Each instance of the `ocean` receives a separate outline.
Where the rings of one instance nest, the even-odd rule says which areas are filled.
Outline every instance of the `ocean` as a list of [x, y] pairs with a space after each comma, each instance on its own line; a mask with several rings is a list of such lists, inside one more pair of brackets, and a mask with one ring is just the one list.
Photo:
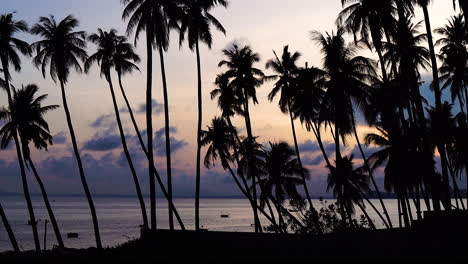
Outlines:
[[[142, 223], [141, 211], [137, 199], [132, 197], [96, 197], [94, 200], [98, 216], [101, 238], [104, 246], [111, 247], [139, 237], [139, 227]], [[87, 203], [84, 197], [58, 197], [51, 196], [50, 200], [62, 234], [66, 247], [77, 248], [87, 248], [95, 245], [92, 222]], [[202, 226], [210, 231], [248, 232], [254, 232], [253, 223], [253, 212], [247, 199], [200, 199], [200, 219]], [[20, 196], [1, 196], [0, 199], [21, 248], [25, 250], [34, 248], [31, 227], [27, 224], [29, 219], [24, 198]], [[175, 204], [182, 219], [187, 229], [194, 229], [194, 199], [175, 199]], [[33, 201], [36, 217], [39, 221], [38, 228], [42, 249], [44, 239], [45, 221], [48, 217], [47, 212], [40, 196], [33, 196]], [[161, 229], [169, 229], [167, 200], [157, 199], [157, 227]], [[386, 199], [385, 203], [394, 225], [398, 225], [398, 218], [397, 201], [393, 199]], [[10, 250], [11, 246], [3, 225], [0, 222], [0, 252]], [[51, 223], [47, 224], [46, 247], [50, 249], [56, 242]], [[378, 228], [384, 227], [377, 214], [368, 206], [368, 212]], [[66, 234], [71, 232], [78, 233], [80, 238], [67, 239]], [[313, 201], [315, 208], [322, 208], [319, 199]], [[378, 199], [372, 201], [376, 207], [380, 208]], [[146, 199], [147, 212], [149, 218], [149, 201]], [[230, 217], [224, 218], [220, 216], [226, 214]], [[176, 228], [179, 228], [175, 218], [174, 219]], [[356, 214], [361, 213], [357, 207]], [[334, 201], [329, 199], [329, 203]], [[264, 218], [262, 222], [266, 222]]]

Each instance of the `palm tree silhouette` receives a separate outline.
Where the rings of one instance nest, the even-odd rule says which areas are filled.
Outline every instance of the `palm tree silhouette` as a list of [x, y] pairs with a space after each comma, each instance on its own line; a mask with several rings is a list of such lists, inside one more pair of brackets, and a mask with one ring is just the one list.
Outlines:
[[[31, 54], [31, 48], [28, 43], [15, 37], [16, 34], [22, 32], [28, 32], [28, 26], [26, 22], [22, 20], [17, 21], [13, 19], [13, 14], [9, 13], [0, 16], [0, 58], [3, 70], [5, 86], [4, 86], [7, 93], [8, 104], [11, 109], [12, 99], [10, 83], [11, 76], [10, 73], [10, 63], [14, 68], [14, 70], [19, 71], [21, 70], [21, 60], [18, 53], [29, 55]], [[16, 130], [14, 130], [12, 135], [14, 139], [21, 176], [25, 198], [31, 223], [35, 247], [36, 251], [40, 251], [40, 245], [35, 216], [29, 190], [21, 147]], [[16, 119], [13, 113], [12, 120]]]
[[108, 32], [106, 32], [99, 28], [97, 32], [87, 37], [89, 41], [97, 45], [97, 51], [88, 58], [85, 63], [85, 72], [88, 73], [92, 65], [96, 63], [96, 64], [100, 65], [100, 73], [108, 82], [111, 94], [117, 123], [124, 153], [131, 171], [142, 213], [144, 230], [148, 230], [149, 228], [145, 204], [137, 175], [127, 144], [124, 131], [122, 124], [118, 106], [117, 103], [112, 80], [111, 69], [115, 67], [116, 63], [115, 59], [115, 55], [117, 52], [117, 46], [118, 44], [122, 45], [122, 41], [125, 37], [118, 36], [116, 30], [112, 29]]
[[3, 208], [2, 204], [0, 202], [0, 217], [2, 220], [3, 226], [4, 226], [9, 238], [11, 244], [15, 253], [19, 253], [20, 251], [17, 241], [7, 217]]
[[[153, 49], [158, 48], [162, 49], [168, 46], [168, 37], [167, 10], [163, 9], [163, 5], [171, 2], [164, 0], [123, 0], [121, 1], [125, 6], [122, 17], [126, 21], [128, 18], [127, 36], [135, 31], [135, 44], [136, 44], [143, 30], [146, 34], [147, 64], [146, 112], [148, 163], [154, 165], [153, 144], [152, 107], [152, 87], [153, 53]], [[156, 193], [153, 170], [149, 168], [150, 198], [151, 229], [157, 229], [156, 214]], [[171, 197], [168, 195], [168, 201], [171, 202]], [[172, 207], [168, 207], [170, 212]]]
[[[462, 11], [465, 18], [465, 21], [468, 21], [468, 3], [466, 1], [462, 0], [458, 0], [459, 6], [461, 11]], [[456, 8], [456, 0], [453, 0], [454, 8], [455, 10]], [[465, 26], [468, 32], [468, 24], [465, 24]]]
[[67, 84], [70, 73], [70, 69], [75, 69], [79, 74], [83, 71], [78, 61], [85, 61], [88, 57], [85, 50], [86, 46], [86, 33], [83, 31], [72, 31], [79, 26], [79, 21], [71, 15], [70, 15], [57, 23], [53, 16], [40, 18], [38, 23], [31, 28], [31, 32], [35, 35], [39, 35], [43, 39], [31, 44], [36, 53], [33, 62], [37, 68], [41, 70], [45, 79], [47, 68], [50, 64], [50, 69], [49, 74], [53, 81], [60, 82], [63, 105], [72, 142], [74, 153], [77, 163], [83, 188], [89, 205], [93, 223], [96, 245], [99, 251], [102, 250], [102, 245], [99, 230], [99, 226], [96, 212], [93, 200], [89, 189], [80, 155], [72, 122], [71, 114], [68, 105], [65, 86]]
[[[39, 89], [34, 83], [17, 90], [13, 88], [12, 108], [8, 110], [0, 110], [0, 119], [8, 121], [0, 131], [0, 137], [2, 138], [1, 147], [6, 148], [12, 140], [13, 131], [18, 131], [22, 147], [24, 159], [27, 166], [29, 165], [32, 170], [36, 180], [40, 188], [41, 192], [59, 247], [64, 249], [64, 245], [56, 219], [50, 204], [44, 184], [41, 179], [33, 162], [30, 153], [29, 144], [32, 142], [37, 149], [43, 149], [47, 150], [48, 145], [52, 143], [52, 137], [50, 134], [49, 127], [44, 117], [46, 113], [59, 107], [55, 105], [42, 106], [41, 104], [47, 97], [47, 95], [35, 96]], [[15, 120], [11, 119], [13, 112], [15, 116]]]
[[[450, 91], [452, 96], [452, 102], [458, 99], [461, 110], [464, 114], [468, 113], [468, 98], [467, 87], [468, 79], [465, 73], [467, 68], [466, 63], [468, 59], [468, 52], [466, 48], [468, 34], [465, 28], [465, 23], [461, 14], [450, 18], [445, 26], [435, 29], [435, 32], [443, 37], [436, 41], [435, 45], [440, 47], [439, 57], [443, 63], [439, 69], [440, 78], [443, 83], [442, 90], [450, 87]], [[466, 105], [466, 112], [462, 109]]]
[[371, 219], [367, 213], [364, 206], [362, 194], [370, 191], [369, 186], [369, 177], [364, 173], [365, 169], [361, 168], [353, 169], [353, 155], [349, 157], [345, 156], [338, 161], [336, 161], [336, 167], [341, 169], [336, 171], [336, 173], [329, 174], [327, 182], [327, 191], [331, 190], [335, 196], [339, 205], [342, 216], [342, 220], [346, 223], [346, 218], [351, 226], [353, 225], [352, 215], [355, 213], [354, 204], [358, 205], [369, 221], [369, 223], [375, 230], [375, 227]]
[[180, 44], [181, 46], [186, 37], [189, 47], [192, 51], [195, 49], [197, 60], [198, 88], [198, 117], [197, 140], [196, 174], [195, 207], [195, 227], [198, 231], [200, 227], [199, 212], [200, 182], [200, 170], [201, 148], [202, 118], [202, 83], [201, 62], [199, 46], [200, 42], [206, 44], [211, 50], [212, 42], [212, 35], [210, 26], [214, 26], [218, 30], [224, 34], [227, 33], [222, 25], [210, 12], [211, 10], [219, 5], [227, 8], [228, 2], [227, 0], [181, 0], [183, 13], [179, 18], [180, 22]]
[[[257, 193], [255, 181], [258, 177], [251, 168], [253, 165], [253, 157], [251, 158], [254, 148], [254, 142], [255, 142], [252, 131], [249, 107], [249, 102], [251, 98], [254, 104], [258, 104], [256, 93], [256, 88], [263, 84], [265, 74], [259, 69], [254, 67], [254, 63], [258, 63], [260, 59], [259, 54], [255, 53], [249, 46], [240, 47], [235, 43], [228, 49], [224, 49], [223, 53], [227, 58], [226, 60], [222, 60], [218, 65], [219, 68], [225, 66], [229, 69], [225, 72], [231, 79], [231, 83], [235, 90], [237, 95], [242, 101], [242, 105], [247, 133], [247, 138], [245, 151], [247, 163], [247, 169], [244, 170], [246, 177], [252, 180], [252, 194], [254, 202], [257, 203]], [[260, 222], [256, 222], [256, 232], [261, 232]], [[258, 219], [257, 214], [257, 210], [254, 210], [254, 218]]]
[[281, 217], [283, 212], [281, 205], [282, 205], [287, 198], [294, 200], [302, 200], [301, 196], [297, 190], [296, 185], [303, 185], [303, 178], [309, 178], [310, 176], [309, 171], [302, 167], [296, 155], [296, 151], [285, 142], [274, 143], [270, 142], [270, 148], [266, 150], [264, 156], [265, 162], [264, 166], [265, 170], [264, 172], [265, 176], [261, 178], [260, 184], [264, 186], [262, 193], [262, 197], [267, 197], [273, 200], [280, 218], [280, 227], [285, 228], [283, 225], [284, 223]]
[[[273, 76], [268, 76], [270, 80], [277, 80], [274, 87], [268, 96], [269, 102], [273, 101], [277, 94], [280, 93], [280, 97], [279, 104], [280, 108], [283, 113], [289, 113], [290, 118], [295, 149], [298, 162], [301, 167], [303, 167], [300, 155], [297, 139], [296, 131], [294, 123], [294, 119], [291, 105], [297, 89], [298, 89], [297, 84], [298, 67], [296, 64], [301, 55], [301, 54], [297, 52], [291, 53], [288, 46], [284, 46], [281, 58], [274, 52], [276, 58], [269, 60], [266, 64], [266, 68], [268, 69], [272, 68], [275, 73]], [[303, 183], [304, 190], [311, 209], [313, 206], [305, 178], [307, 177], [301, 174]]]

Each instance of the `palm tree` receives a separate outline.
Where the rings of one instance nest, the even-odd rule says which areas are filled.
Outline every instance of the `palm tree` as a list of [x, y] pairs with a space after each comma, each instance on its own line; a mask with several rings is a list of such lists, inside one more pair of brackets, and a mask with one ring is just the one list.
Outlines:
[[[302, 177], [309, 178], [310, 176], [309, 171], [301, 165], [294, 149], [285, 142], [273, 143], [270, 142], [270, 148], [265, 153], [265, 161], [266, 177], [263, 177], [262, 181], [267, 197], [273, 197], [277, 204], [283, 204], [286, 198], [293, 200], [303, 200], [296, 188], [297, 185], [302, 185], [303, 181]], [[278, 208], [278, 215], [281, 215], [281, 211]]]
[[354, 204], [358, 205], [369, 221], [369, 224], [375, 229], [372, 220], [366, 212], [364, 207], [362, 194], [370, 191], [369, 186], [369, 177], [363, 172], [366, 171], [362, 168], [353, 169], [353, 155], [349, 157], [345, 156], [341, 160], [337, 161], [336, 168], [342, 168], [335, 173], [329, 174], [327, 182], [327, 191], [331, 190], [335, 196], [339, 205], [343, 222], [346, 223], [346, 218], [349, 222], [349, 226], [353, 226], [352, 216], [355, 212], [354, 208]]
[[251, 204], [253, 208], [256, 207], [274, 225], [276, 225], [275, 220], [265, 212], [262, 208], [257, 206], [253, 201], [248, 188], [243, 187], [239, 181], [230, 165], [235, 159], [230, 152], [231, 149], [236, 148], [236, 143], [232, 135], [237, 132], [235, 127], [233, 127], [226, 122], [225, 118], [219, 117], [215, 117], [207, 130], [202, 131], [202, 147], [208, 147], [204, 160], [204, 164], [207, 169], [211, 168], [218, 159], [221, 163], [223, 169], [228, 170], [233, 178], [240, 191], [244, 194]]
[[[5, 88], [7, 95], [9, 107], [11, 108], [12, 102], [12, 97], [10, 87], [10, 81], [11, 77], [10, 72], [10, 63], [16, 71], [21, 71], [21, 60], [18, 53], [26, 55], [30, 55], [31, 51], [29, 44], [15, 37], [16, 34], [22, 32], [28, 32], [28, 26], [26, 22], [22, 20], [17, 21], [13, 19], [13, 14], [8, 14], [0, 15], [0, 58], [4, 74]], [[35, 247], [36, 251], [40, 251], [40, 245], [35, 216], [29, 190], [25, 169], [23, 157], [21, 150], [20, 142], [18, 138], [17, 131], [12, 131], [16, 149], [18, 161], [20, 168], [21, 176], [25, 198], [31, 223]], [[12, 116], [13, 121], [16, 116]]]
[[39, 35], [43, 39], [32, 44], [33, 49], [37, 52], [33, 61], [36, 67], [41, 70], [45, 79], [47, 68], [50, 64], [50, 69], [49, 74], [53, 81], [60, 82], [63, 105], [72, 142], [74, 153], [77, 163], [83, 188], [89, 205], [93, 223], [96, 245], [99, 251], [102, 250], [102, 245], [99, 230], [99, 226], [96, 212], [92, 197], [88, 185], [78, 147], [74, 130], [70, 111], [68, 105], [65, 86], [68, 82], [69, 75], [72, 68], [81, 74], [82, 70], [79, 61], [85, 61], [88, 57], [85, 50], [86, 46], [86, 33], [83, 31], [72, 31], [79, 26], [79, 21], [71, 15], [69, 15], [58, 23], [53, 16], [40, 18], [38, 23], [32, 27], [31, 32], [35, 35]]
[[117, 31], [113, 29], [108, 32], [106, 32], [99, 28], [97, 33], [93, 34], [88, 37], [88, 40], [98, 46], [97, 51], [89, 57], [85, 63], [85, 72], [88, 73], [92, 65], [96, 63], [101, 66], [100, 72], [101, 76], [105, 77], [109, 85], [116, 118], [120, 135], [122, 145], [133, 179], [136, 189], [137, 195], [142, 213], [144, 230], [148, 230], [149, 228], [145, 204], [136, 171], [128, 149], [125, 135], [117, 103], [111, 76], [111, 69], [115, 67], [116, 63], [115, 56], [117, 52], [117, 45], [125, 45], [121, 42], [126, 38], [117, 35]]
[[465, 73], [467, 69], [468, 53], [466, 48], [467, 40], [467, 32], [465, 28], [465, 23], [461, 14], [450, 18], [445, 26], [435, 29], [435, 33], [443, 36], [434, 44], [440, 47], [439, 57], [443, 63], [439, 69], [440, 78], [443, 83], [442, 89], [450, 88], [453, 103], [457, 98], [462, 112], [464, 112], [463, 106], [465, 101], [466, 113], [468, 113], [468, 96], [467, 89], [468, 79]]
[[[242, 101], [242, 107], [247, 133], [247, 138], [245, 151], [247, 164], [247, 169], [244, 170], [246, 177], [252, 180], [252, 194], [254, 202], [257, 203], [257, 194], [255, 182], [259, 175], [255, 175], [253, 168], [253, 163], [254, 137], [252, 131], [249, 106], [250, 98], [254, 104], [258, 104], [256, 93], [256, 88], [263, 84], [265, 74], [259, 69], [254, 67], [254, 64], [260, 61], [259, 54], [255, 53], [249, 46], [240, 47], [234, 43], [231, 48], [222, 50], [227, 59], [222, 61], [217, 65], [220, 67], [225, 66], [229, 69], [226, 72], [227, 76], [231, 79], [231, 83], [236, 94]], [[256, 225], [256, 232], [260, 232], [261, 230], [259, 221]], [[257, 219], [257, 210], [254, 210], [255, 219]]]
[[[169, 206], [169, 220], [171, 231], [173, 228], [173, 218], [174, 208], [172, 198], [172, 182], [171, 171], [169, 114], [167, 92], [167, 88], [164, 59], [164, 52], [169, 48], [169, 26], [170, 20], [179, 15], [177, 11], [179, 8], [177, 1], [165, 0], [121, 0], [122, 3], [126, 5], [122, 17], [124, 20], [128, 18], [127, 35], [130, 35], [135, 30], [135, 44], [143, 30], [146, 34], [147, 56], [147, 78], [146, 101], [146, 112], [148, 156], [148, 160], [149, 164], [154, 164], [153, 147], [152, 106], [152, 75], [153, 49], [158, 49], [160, 57], [165, 105], [165, 123], [166, 145], [166, 152], [168, 187], [168, 193], [167, 197]], [[160, 182], [159, 177], [149, 165], [151, 212], [151, 229], [157, 229], [156, 216], [156, 198], [154, 176], [155, 174]]]
[[[468, 21], [468, 3], [464, 0], [458, 0], [459, 6], [461, 10], [462, 11], [465, 18], [465, 21]], [[454, 8], [455, 10], [456, 6], [456, 0], [453, 0]], [[468, 24], [465, 24], [465, 26], [468, 32]]]
[[[52, 143], [52, 137], [50, 133], [48, 125], [44, 117], [46, 113], [59, 107], [56, 105], [42, 106], [41, 104], [48, 96], [44, 95], [34, 98], [39, 89], [35, 84], [30, 84], [18, 90], [13, 89], [12, 108], [9, 110], [0, 111], [0, 119], [8, 121], [0, 131], [0, 137], [2, 138], [1, 147], [5, 149], [12, 140], [13, 130], [18, 131], [21, 142], [25, 163], [30, 166], [34, 174], [36, 180], [40, 188], [42, 196], [60, 248], [65, 248], [58, 225], [47, 195], [44, 184], [37, 171], [30, 154], [29, 144], [32, 142], [36, 148], [47, 150], [48, 145]], [[15, 116], [15, 121], [11, 119], [13, 112]]]
[[[270, 60], [266, 64], [267, 69], [273, 68], [275, 75], [268, 77], [272, 80], [277, 80], [274, 87], [268, 96], [271, 103], [279, 92], [280, 96], [279, 104], [280, 108], [283, 113], [289, 113], [291, 124], [296, 154], [299, 165], [302, 167], [302, 163], [299, 150], [294, 122], [293, 113], [291, 110], [293, 98], [296, 94], [297, 86], [297, 76], [299, 72], [298, 66], [296, 64], [302, 54], [297, 52], [291, 53], [288, 46], [285, 45], [281, 59], [275, 53], [275, 58]], [[313, 206], [305, 178], [307, 177], [303, 174], [301, 174], [303, 183], [304, 190], [311, 209]]]
[[202, 125], [202, 83], [201, 62], [199, 46], [200, 42], [206, 44], [211, 50], [212, 42], [212, 35], [210, 26], [213, 26], [225, 35], [226, 31], [222, 25], [210, 12], [211, 10], [219, 5], [227, 8], [228, 2], [227, 0], [181, 0], [183, 13], [179, 18], [180, 22], [180, 46], [186, 37], [190, 50], [195, 50], [197, 58], [198, 88], [198, 116], [197, 139], [196, 175], [195, 206], [195, 227], [198, 231], [200, 227], [199, 214], [200, 178], [201, 141]]

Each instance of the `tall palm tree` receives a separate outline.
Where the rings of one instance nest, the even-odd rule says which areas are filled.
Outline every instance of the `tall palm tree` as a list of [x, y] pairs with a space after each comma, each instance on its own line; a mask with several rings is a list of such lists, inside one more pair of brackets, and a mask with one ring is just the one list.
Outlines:
[[[246, 177], [252, 180], [252, 195], [253, 199], [257, 204], [257, 192], [255, 182], [259, 175], [256, 175], [253, 169], [253, 154], [255, 139], [252, 132], [249, 105], [250, 100], [252, 100], [254, 104], [258, 104], [256, 93], [256, 88], [263, 84], [265, 75], [260, 69], [254, 67], [254, 64], [260, 61], [259, 54], [254, 52], [249, 46], [240, 47], [235, 43], [229, 48], [223, 50], [223, 53], [227, 58], [218, 64], [219, 68], [225, 66], [229, 69], [226, 72], [227, 76], [231, 79], [231, 84], [237, 95], [242, 101], [242, 107], [247, 133], [246, 147], [245, 151], [247, 164], [247, 169], [244, 170]], [[261, 232], [260, 223], [256, 222], [256, 232]], [[257, 210], [254, 210], [255, 219], [257, 219]]]
[[86, 46], [86, 33], [83, 31], [74, 31], [75, 28], [79, 26], [79, 21], [70, 14], [58, 23], [53, 16], [40, 18], [38, 23], [31, 28], [32, 33], [41, 37], [42, 39], [32, 44], [33, 49], [37, 52], [33, 62], [37, 68], [41, 70], [45, 79], [48, 66], [50, 66], [49, 74], [53, 81], [60, 83], [63, 105], [75, 156], [77, 163], [83, 188], [88, 202], [92, 218], [96, 244], [99, 251], [102, 250], [102, 245], [99, 230], [98, 220], [93, 200], [88, 185], [79, 151], [71, 115], [68, 104], [65, 86], [68, 82], [70, 74], [70, 69], [74, 69], [79, 73], [83, 72], [79, 61], [85, 61], [88, 57], [85, 50]]
[[467, 69], [468, 51], [466, 47], [468, 34], [465, 28], [465, 23], [461, 14], [450, 18], [445, 26], [435, 29], [435, 32], [443, 37], [436, 41], [435, 45], [440, 47], [439, 57], [443, 63], [439, 69], [440, 78], [443, 83], [442, 90], [450, 87], [450, 91], [452, 96], [452, 101], [458, 100], [462, 113], [464, 110], [463, 106], [466, 105], [465, 113], [468, 113], [468, 96], [467, 89], [468, 79], [465, 73]]
[[201, 139], [202, 127], [202, 79], [201, 66], [200, 49], [199, 47], [200, 43], [205, 43], [211, 50], [212, 40], [211, 25], [224, 34], [227, 32], [222, 25], [210, 12], [214, 8], [220, 5], [227, 8], [228, 2], [227, 0], [181, 0], [183, 13], [179, 18], [180, 22], [180, 46], [186, 38], [191, 51], [195, 50], [197, 58], [198, 92], [198, 115], [197, 138], [196, 176], [195, 205], [195, 227], [198, 231], [200, 227], [199, 214], [200, 180]]
[[131, 171], [142, 213], [144, 230], [148, 230], [149, 228], [145, 204], [136, 171], [128, 148], [124, 131], [122, 124], [113, 84], [112, 79], [111, 69], [115, 67], [117, 62], [115, 56], [117, 52], [118, 45], [125, 45], [121, 43], [124, 37], [117, 35], [117, 31], [113, 29], [108, 32], [106, 32], [99, 28], [97, 33], [92, 34], [88, 38], [89, 41], [97, 45], [97, 51], [88, 58], [85, 63], [85, 72], [88, 73], [92, 65], [96, 63], [96, 64], [100, 65], [100, 73], [107, 81], [109, 85], [117, 123], [124, 153]]
[[[170, 21], [174, 16], [178, 15], [177, 10], [179, 6], [177, 1], [165, 0], [121, 0], [122, 3], [126, 5], [122, 17], [124, 20], [128, 19], [127, 34], [129, 35], [135, 31], [135, 44], [143, 30], [146, 34], [147, 62], [147, 78], [146, 101], [146, 114], [148, 155], [148, 160], [149, 164], [154, 164], [153, 147], [152, 106], [152, 87], [153, 49], [158, 49], [159, 53], [162, 73], [163, 89], [165, 105], [165, 123], [166, 145], [167, 176], [168, 182], [168, 193], [167, 197], [169, 205], [169, 218], [170, 228], [173, 229], [173, 215], [174, 211], [172, 197], [172, 183], [171, 170], [169, 114], [166, 77], [164, 59], [164, 52], [169, 46], [169, 31]], [[157, 229], [156, 216], [156, 198], [154, 176], [160, 177], [155, 173], [149, 165], [151, 212], [151, 229]]]
[[[64, 249], [64, 245], [58, 224], [49, 201], [47, 193], [44, 184], [37, 171], [30, 154], [29, 144], [32, 142], [37, 149], [43, 149], [47, 150], [48, 145], [52, 143], [52, 137], [50, 134], [49, 127], [44, 117], [46, 113], [59, 107], [55, 105], [41, 106], [42, 102], [47, 98], [47, 94], [35, 97], [39, 89], [35, 84], [30, 84], [18, 90], [13, 89], [12, 107], [8, 110], [0, 111], [0, 120], [3, 119], [7, 122], [0, 131], [1, 144], [1, 148], [6, 148], [12, 139], [14, 130], [18, 131], [23, 151], [23, 155], [26, 165], [30, 167], [40, 188], [41, 192], [59, 247]], [[11, 119], [13, 112], [15, 116], [15, 120]]]
[[[268, 96], [270, 103], [280, 93], [279, 105], [282, 112], [289, 114], [297, 159], [300, 166], [303, 167], [300, 155], [294, 121], [293, 112], [291, 111], [293, 98], [296, 94], [297, 86], [297, 76], [299, 72], [298, 66], [296, 64], [302, 54], [298, 52], [291, 53], [288, 46], [284, 46], [281, 58], [278, 57], [274, 51], [275, 58], [270, 60], [266, 63], [266, 68], [274, 71], [275, 75], [269, 76], [269, 79], [273, 80], [277, 80], [274, 87]], [[306, 178], [305, 174], [301, 174], [303, 182], [302, 181], [304, 189], [310, 208], [314, 208], [313, 207], [305, 177]], [[304, 172], [303, 170], [299, 172]]]
[[[21, 71], [21, 60], [18, 54], [31, 55], [31, 48], [28, 43], [17, 38], [15, 35], [21, 32], [28, 32], [28, 26], [26, 22], [22, 20], [17, 21], [13, 19], [13, 14], [9, 13], [0, 16], [0, 58], [3, 70], [5, 85], [4, 84], [7, 95], [8, 103], [11, 108], [12, 103], [12, 99], [10, 83], [11, 76], [10, 73], [10, 65], [12, 65], [16, 71]], [[40, 245], [36, 221], [28, 185], [20, 142], [18, 138], [17, 131], [12, 131], [16, 149], [18, 162], [19, 164], [24, 193], [30, 219], [32, 223], [32, 229], [35, 247], [36, 251], [40, 251]], [[14, 114], [11, 119], [15, 119]]]

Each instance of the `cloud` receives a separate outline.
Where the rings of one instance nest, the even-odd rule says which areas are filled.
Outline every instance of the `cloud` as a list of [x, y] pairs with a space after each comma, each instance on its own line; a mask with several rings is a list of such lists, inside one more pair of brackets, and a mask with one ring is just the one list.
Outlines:
[[65, 133], [65, 132], [62, 131], [53, 136], [53, 143], [56, 144], [65, 144], [67, 141], [67, 137]]
[[90, 140], [85, 143], [84, 147], [86, 150], [97, 151], [106, 151], [113, 150], [117, 148], [121, 145], [121, 140], [119, 135], [111, 135], [107, 136], [104, 136], [95, 138]]
[[[152, 109], [154, 114], [160, 114], [164, 112], [164, 104], [159, 103], [154, 99], [152, 99]], [[146, 103], [142, 104], [140, 104], [138, 108], [138, 113], [146, 113]]]
[[[319, 151], [321, 151], [318, 143], [311, 140], [307, 140], [300, 144], [299, 145], [300, 152], [308, 152], [313, 153]], [[335, 144], [332, 142], [323, 142], [324, 147], [325, 151], [329, 152], [335, 150]]]
[[[162, 128], [155, 132], [154, 144], [155, 150], [155, 154], [158, 156], [162, 156], [166, 155], [165, 131], [165, 128]], [[189, 144], [186, 141], [182, 140], [180, 140], [172, 136], [170, 138], [171, 149], [172, 155], [186, 146]], [[177, 128], [175, 127], [170, 127], [169, 130], [171, 134], [172, 135], [177, 134]]]
[[105, 134], [110, 134], [116, 131], [117, 127], [117, 124], [115, 119], [115, 115], [111, 114], [105, 114], [107, 115], [102, 115], [97, 118], [97, 119], [90, 123], [90, 126], [98, 130], [98, 133]]
[[302, 159], [302, 163], [305, 165], [310, 166], [317, 166], [321, 164], [324, 160], [322, 156], [320, 155], [319, 155], [314, 158], [307, 156]]

